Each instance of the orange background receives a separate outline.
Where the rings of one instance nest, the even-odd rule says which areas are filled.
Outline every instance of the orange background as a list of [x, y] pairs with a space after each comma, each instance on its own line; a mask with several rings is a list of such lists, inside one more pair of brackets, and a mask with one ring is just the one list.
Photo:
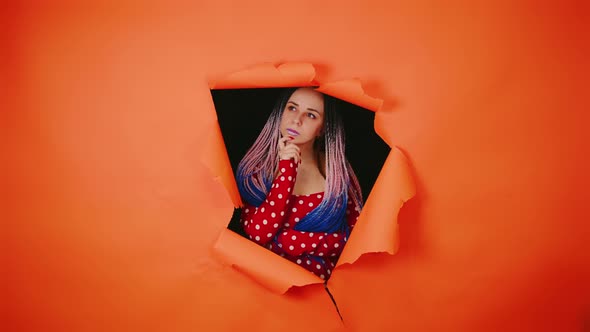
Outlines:
[[[588, 41], [587, 10], [582, 1], [548, 5], [535, 1], [503, 4], [493, 1], [401, 2], [371, 1], [348, 6], [343, 1], [237, 2], [218, 0], [207, 3], [141, 6], [123, 2], [91, 6], [23, 4], [3, 10], [3, 100], [4, 191], [2, 280], [4, 288], [2, 322], [5, 331], [229, 331], [247, 327], [259, 331], [498, 331], [578, 331], [590, 325], [590, 274], [587, 147], [588, 105]], [[271, 293], [215, 259], [210, 248], [232, 215], [232, 204], [222, 185], [211, 176], [198, 158], [206, 130], [216, 123], [208, 83], [210, 79], [260, 62], [306, 61], [317, 65], [320, 80], [331, 81], [360, 77], [367, 94], [384, 99], [385, 139], [405, 151], [413, 167], [418, 193], [400, 212], [401, 246], [398, 255], [370, 254], [329, 280], [344, 320], [344, 327], [320, 285], [296, 289], [283, 296]]]

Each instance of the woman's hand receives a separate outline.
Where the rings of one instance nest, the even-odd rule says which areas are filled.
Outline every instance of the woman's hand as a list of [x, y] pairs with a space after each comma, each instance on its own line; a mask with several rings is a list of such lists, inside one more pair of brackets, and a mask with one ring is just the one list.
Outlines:
[[279, 149], [278, 154], [280, 160], [286, 160], [293, 159], [297, 165], [301, 160], [301, 155], [300, 150], [298, 146], [290, 142], [291, 138], [287, 136], [280, 138], [279, 145]]

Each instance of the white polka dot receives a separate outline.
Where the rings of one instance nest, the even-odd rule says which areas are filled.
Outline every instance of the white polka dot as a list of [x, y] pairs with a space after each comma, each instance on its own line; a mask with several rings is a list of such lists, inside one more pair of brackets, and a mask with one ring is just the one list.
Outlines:
[[326, 248], [328, 248], [328, 246], [325, 242], [323, 246]]
[[245, 209], [245, 213], [248, 213], [249, 211], [249, 209]]
[[252, 235], [249, 235], [249, 238], [252, 239]]
[[314, 248], [318, 247], [317, 246], [317, 244], [316, 243], [312, 243], [311, 247], [312, 246]]
[[269, 244], [269, 249], [272, 249], [272, 244]]
[[276, 188], [279, 188], [279, 183], [276, 183]]
[[296, 240], [296, 236], [294, 234], [291, 238], [292, 240]]
[[281, 168], [281, 172], [284, 173], [285, 173], [286, 169], [285, 171], [285, 168]]
[[332, 253], [331, 256], [336, 256], [336, 253]]
[[244, 221], [244, 225], [247, 226], [248, 225], [248, 221]]
[[288, 180], [291, 181], [292, 180], [292, 176], [288, 176]]
[[256, 225], [255, 227], [258, 231], [260, 229], [260, 225]]
[[329, 269], [327, 269], [327, 273], [330, 274], [331, 274], [331, 270]]
[[267, 219], [264, 219], [263, 222], [264, 226], [265, 225], [268, 223]]
[[338, 234], [336, 233], [333, 234], [334, 237], [338, 237]]
[[291, 225], [289, 223], [285, 223], [285, 227], [289, 227]]
[[283, 235], [286, 236], [288, 234], [285, 230], [285, 232], [283, 232]]
[[339, 246], [338, 242], [337, 244], [336, 242], [334, 245], [334, 248], [338, 248]]
[[296, 212], [297, 210], [298, 209], [294, 207], [292, 210], [292, 212]]
[[282, 248], [282, 244], [280, 243], [277, 245], [281, 248]]
[[282, 175], [280, 178], [281, 181], [284, 181], [285, 179], [284, 175], [283, 177]]
[[273, 228], [278, 228], [279, 224], [277, 223], [276, 222], [273, 226], [275, 227]]
[[297, 259], [296, 263], [297, 261], [297, 264], [301, 264], [302, 262], [302, 260], [301, 259]]
[[275, 218], [276, 217], [276, 213], [272, 212], [271, 215], [272, 218]]
[[290, 246], [289, 247], [290, 250], [294, 250], [294, 246], [292, 245]]
[[325, 254], [321, 252], [317, 255], [319, 256], [323, 256]]
[[282, 199], [283, 195], [282, 194], [278, 194], [278, 198], [281, 199]]
[[288, 201], [287, 199], [286, 204], [289, 204], [289, 200]]
[[312, 232], [310, 232], [309, 235], [311, 237], [313, 237], [314, 233]]
[[267, 236], [268, 238], [272, 237], [272, 233], [268, 233]]
[[347, 237], [344, 237], [344, 241], [346, 242], [347, 241]]
[[265, 209], [263, 206], [261, 209], [262, 214], [264, 212], [265, 210]]
[[291, 188], [288, 188], [288, 192], [292, 191], [291, 190]]
[[319, 236], [319, 240], [323, 239], [323, 236]]
[[255, 238], [256, 241], [259, 241], [260, 239], [259, 235], [258, 237], [257, 235]]
[[299, 222], [300, 218], [296, 217], [294, 220], [295, 222]]
[[293, 163], [290, 163], [290, 167], [292, 168], [293, 167]]
[[305, 248], [306, 247], [305, 243], [301, 243], [301, 248]]
[[283, 216], [284, 216], [285, 212], [283, 211], [281, 211], [280, 215]]
[[316, 267], [318, 270], [321, 269], [321, 265], [319, 264], [317, 264]]
[[325, 277], [322, 273], [320, 276], [321, 279], [325, 279]]
[[299, 204], [303, 204], [303, 200], [299, 200]]
[[275, 204], [275, 202], [274, 201], [270, 201], [269, 205], [270, 204], [272, 206], [276, 205]]
[[320, 193], [319, 195], [318, 193], [317, 198], [321, 198], [322, 197]]
[[311, 265], [311, 261], [309, 260], [308, 260], [305, 262], [309, 265]]
[[311, 202], [308, 204], [311, 208], [313, 205], [313, 203]]

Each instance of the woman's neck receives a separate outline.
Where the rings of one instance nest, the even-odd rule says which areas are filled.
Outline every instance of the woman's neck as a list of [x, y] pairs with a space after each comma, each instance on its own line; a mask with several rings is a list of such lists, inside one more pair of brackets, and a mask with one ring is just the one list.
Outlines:
[[318, 164], [317, 155], [314, 150], [313, 144], [307, 144], [309, 145], [299, 146], [301, 154], [301, 163], [298, 171], [299, 173], [303, 172], [304, 173], [315, 172], [319, 171]]

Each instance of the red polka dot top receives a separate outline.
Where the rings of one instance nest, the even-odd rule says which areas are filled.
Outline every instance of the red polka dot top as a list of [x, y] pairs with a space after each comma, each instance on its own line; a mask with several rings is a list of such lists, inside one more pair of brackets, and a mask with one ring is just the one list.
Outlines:
[[[299, 221], [321, 203], [324, 193], [320, 192], [306, 195], [296, 195], [292, 193], [295, 183], [297, 172], [297, 168], [292, 160], [280, 160], [279, 165], [279, 171], [264, 202], [258, 207], [246, 204], [242, 210], [240, 219], [246, 233], [251, 240], [281, 256], [305, 268], [325, 280], [329, 278], [347, 240], [346, 233], [342, 232], [333, 233], [297, 231], [293, 229]], [[360, 208], [349, 199], [346, 214], [347, 222], [352, 230], [360, 213]]]

